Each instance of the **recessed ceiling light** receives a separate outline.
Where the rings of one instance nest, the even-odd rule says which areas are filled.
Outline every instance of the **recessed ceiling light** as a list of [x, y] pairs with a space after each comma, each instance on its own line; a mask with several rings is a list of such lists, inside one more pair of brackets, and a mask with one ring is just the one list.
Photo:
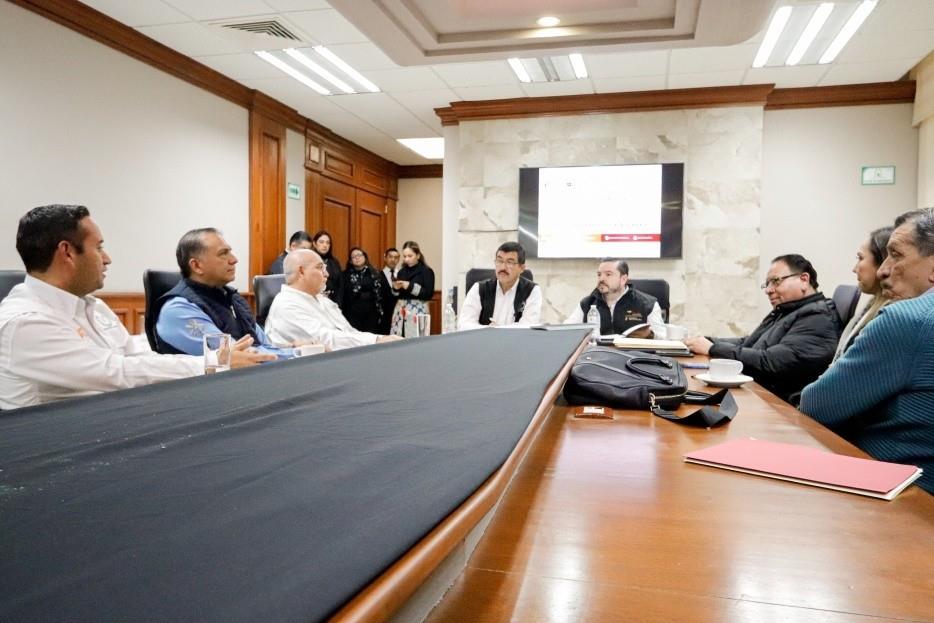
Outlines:
[[536, 23], [541, 27], [548, 28], [556, 26], [560, 23], [560, 19], [554, 16], [544, 16], [539, 18]]
[[786, 66], [793, 66], [798, 64], [824, 25], [834, 8], [834, 4], [830, 2], [826, 2], [819, 5], [812, 15], [806, 26], [785, 62]]
[[419, 138], [397, 139], [398, 142], [419, 155], [427, 159], [443, 159], [444, 155], [444, 140], [441, 136], [434, 138]]
[[781, 6], [775, 13], [768, 27], [767, 31], [753, 62], [752, 66], [755, 68], [760, 68], [765, 66], [785, 27], [789, 19], [792, 12], [792, 6]]
[[524, 83], [527, 83], [533, 80], [519, 58], [510, 58], [506, 60], [520, 81]]
[[255, 54], [259, 57], [310, 88], [322, 95], [331, 95], [330, 91], [317, 83], [304, 74], [272, 54], [266, 51], [256, 51]]
[[588, 77], [588, 72], [582, 56], [580, 53], [573, 53], [568, 55], [576, 77], [579, 79], [583, 79]]
[[326, 69], [314, 62], [304, 54], [298, 50], [293, 48], [283, 49], [286, 54], [295, 60], [332, 84], [345, 93], [350, 94], [355, 93], [355, 90], [342, 80]]
[[380, 91], [379, 87], [369, 80], [327, 48], [319, 45], [314, 47], [313, 50], [349, 76], [355, 81], [369, 91], [375, 93]]
[[830, 45], [819, 59], [819, 64], [824, 64], [832, 62], [844, 47], [877, 5], [877, 0], [864, 0], [857, 8], [834, 39]]

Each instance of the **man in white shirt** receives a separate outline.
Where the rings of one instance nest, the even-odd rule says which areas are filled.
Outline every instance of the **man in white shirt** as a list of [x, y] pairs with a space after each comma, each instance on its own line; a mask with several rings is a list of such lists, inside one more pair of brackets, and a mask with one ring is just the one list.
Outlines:
[[273, 343], [280, 344], [309, 341], [323, 344], [332, 351], [353, 347], [398, 340], [398, 336], [379, 335], [360, 331], [351, 326], [335, 303], [323, 294], [328, 275], [325, 263], [318, 254], [310, 250], [299, 249], [289, 253], [284, 260], [285, 283], [273, 301], [266, 320], [265, 328], [266, 334]]
[[495, 278], [481, 281], [473, 285], [467, 294], [458, 321], [458, 330], [476, 329], [486, 326], [502, 327], [509, 326], [529, 326], [539, 324], [541, 319], [542, 294], [539, 285], [520, 276], [525, 269], [526, 254], [522, 246], [516, 242], [505, 242], [497, 249], [494, 262], [495, 266]]
[[565, 321], [566, 325], [586, 322], [587, 314], [591, 306], [595, 306], [600, 315], [600, 335], [619, 334], [641, 324], [647, 324], [651, 326], [632, 333], [632, 337], [651, 337], [650, 331], [656, 335], [664, 335], [664, 318], [656, 298], [648, 294], [636, 290], [628, 285], [629, 277], [628, 262], [616, 258], [605, 258], [600, 261], [597, 272], [598, 281], [596, 289], [581, 300], [574, 310]]
[[[202, 374], [204, 370], [201, 357], [159, 355], [151, 351], [145, 342], [134, 341], [109, 307], [89, 294], [103, 287], [106, 268], [112, 261], [103, 248], [102, 234], [84, 206], [49, 205], [33, 209], [20, 220], [15, 244], [28, 273], [24, 283], [16, 286], [0, 304], [0, 409], [10, 409]], [[249, 344], [241, 344], [233, 357], [233, 365], [242, 366], [253, 357], [242, 350]]]

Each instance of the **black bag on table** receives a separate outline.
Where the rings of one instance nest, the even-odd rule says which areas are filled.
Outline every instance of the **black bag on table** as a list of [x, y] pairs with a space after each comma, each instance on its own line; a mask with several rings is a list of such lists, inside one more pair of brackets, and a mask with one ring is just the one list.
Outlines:
[[[647, 409], [659, 417], [683, 423], [711, 427], [730, 421], [737, 412], [735, 401], [725, 388], [713, 395], [688, 389], [688, 381], [679, 363], [674, 359], [640, 351], [626, 351], [611, 347], [591, 346], [582, 353], [572, 367], [563, 391], [565, 399], [571, 405], [599, 405], [622, 409]], [[707, 406], [686, 416], [678, 417], [673, 412], [683, 403], [705, 405], [721, 405], [720, 409]]]

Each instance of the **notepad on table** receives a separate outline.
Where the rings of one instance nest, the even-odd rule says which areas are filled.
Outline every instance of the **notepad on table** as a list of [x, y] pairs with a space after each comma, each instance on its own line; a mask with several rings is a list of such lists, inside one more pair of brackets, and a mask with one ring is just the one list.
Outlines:
[[659, 354], [684, 355], [690, 355], [689, 349], [682, 341], [676, 340], [664, 340], [654, 339], [632, 338], [620, 336], [613, 339], [613, 346], [621, 349], [654, 352]]
[[846, 456], [810, 447], [752, 439], [736, 439], [708, 448], [686, 454], [683, 459], [688, 462], [841, 491], [889, 500], [895, 497], [923, 473], [919, 467]]

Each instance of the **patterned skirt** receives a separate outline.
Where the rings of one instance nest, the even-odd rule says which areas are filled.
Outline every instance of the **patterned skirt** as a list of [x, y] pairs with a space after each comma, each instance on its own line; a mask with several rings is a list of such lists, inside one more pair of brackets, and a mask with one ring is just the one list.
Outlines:
[[[406, 333], [413, 334], [413, 329], [411, 328], [415, 322], [414, 314], [428, 314], [429, 310], [427, 302], [422, 300], [414, 299], [398, 299], [392, 315], [391, 334], [405, 337]], [[405, 320], [403, 323], [403, 310], [405, 310], [404, 318]]]

